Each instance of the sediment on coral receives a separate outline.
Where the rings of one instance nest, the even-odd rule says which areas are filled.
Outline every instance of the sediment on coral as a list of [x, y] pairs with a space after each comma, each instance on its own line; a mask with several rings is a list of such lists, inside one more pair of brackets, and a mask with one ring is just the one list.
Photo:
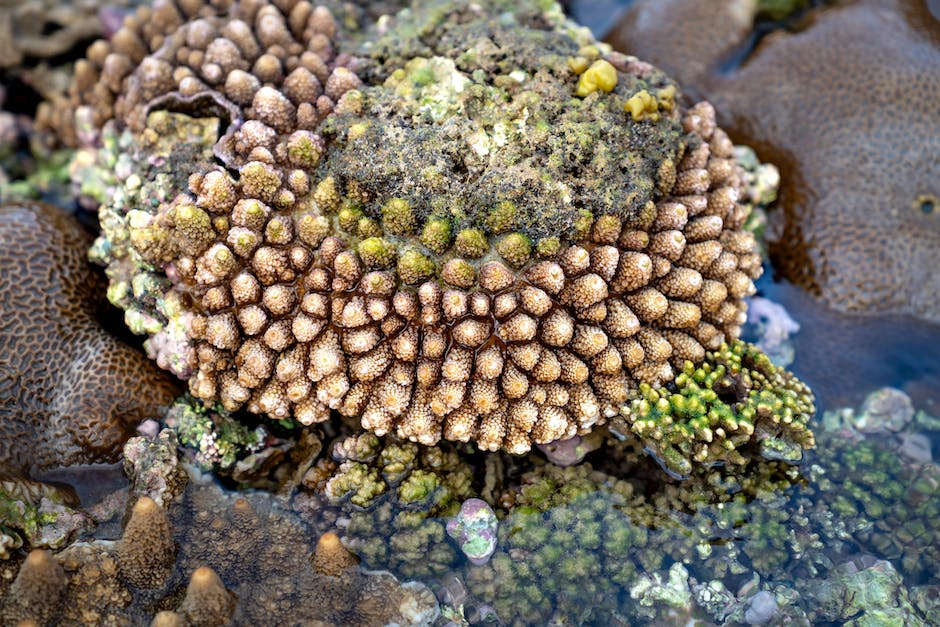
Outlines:
[[[329, 10], [306, 3], [237, 2], [217, 8], [167, 2], [130, 18], [110, 43], [97, 42], [76, 70], [72, 109], [58, 127], [77, 144], [104, 137], [99, 166], [116, 161], [124, 170], [105, 185], [95, 258], [109, 266], [112, 301], [126, 309], [132, 329], [149, 334], [148, 349], [161, 364], [187, 380], [192, 394], [203, 402], [308, 424], [327, 420], [331, 410], [360, 418], [365, 429], [433, 445], [441, 439], [475, 442], [481, 449], [525, 453], [531, 446], [586, 433], [616, 415], [638, 385], [662, 386], [738, 334], [761, 262], [752, 236], [742, 229], [748, 210], [738, 202], [744, 183], [730, 143], [706, 102], [684, 109], [675, 86], [661, 72], [632, 58], [610, 53], [563, 17], [558, 8], [525, 3], [495, 18], [507, 6], [495, 1], [479, 10], [441, 12], [435, 2], [419, 2], [364, 38], [349, 42]], [[431, 46], [404, 36], [411, 32], [433, 33]], [[483, 36], [490, 45], [466, 48]], [[168, 150], [167, 135], [182, 143]]]

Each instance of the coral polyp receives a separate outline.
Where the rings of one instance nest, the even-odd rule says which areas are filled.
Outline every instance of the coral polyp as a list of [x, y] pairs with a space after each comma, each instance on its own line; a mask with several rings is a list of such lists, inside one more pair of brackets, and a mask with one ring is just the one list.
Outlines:
[[363, 428], [431, 445], [441, 440], [474, 441], [481, 449], [524, 453], [534, 445], [582, 435], [619, 413], [644, 385], [658, 388], [738, 334], [761, 262], [753, 236], [742, 229], [748, 209], [738, 201], [744, 183], [731, 144], [707, 103], [680, 108], [675, 85], [659, 71], [623, 55], [605, 54], [588, 33], [564, 19], [558, 7], [526, 2], [497, 18], [506, 7], [497, 1], [441, 12], [425, 1], [369, 30], [345, 32], [328, 9], [305, 2], [246, 1], [206, 5], [166, 2], [130, 18], [110, 43], [97, 42], [75, 72], [74, 119], [48, 107], [42, 115], [78, 142], [101, 137], [105, 143], [90, 156], [100, 170], [115, 162], [125, 167], [99, 194], [102, 231], [93, 256], [109, 266], [112, 301], [125, 309], [157, 361], [188, 380], [191, 394], [207, 403], [307, 424], [325, 421], [333, 411], [360, 418]]

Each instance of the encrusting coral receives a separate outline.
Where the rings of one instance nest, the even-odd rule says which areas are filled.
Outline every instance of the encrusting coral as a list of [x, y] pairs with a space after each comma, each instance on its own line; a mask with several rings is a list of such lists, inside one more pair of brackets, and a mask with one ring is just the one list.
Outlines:
[[857, 0], [809, 13], [791, 33], [781, 29], [764, 37], [752, 51], [748, 49], [757, 2], [731, 2], [713, 6], [693, 0], [637, 1], [607, 39], [619, 50], [641, 56], [669, 71], [689, 92], [714, 102], [722, 124], [736, 140], [752, 145], [760, 156], [781, 167], [780, 210], [769, 212], [768, 247], [776, 269], [788, 279], [812, 291], [831, 307], [847, 312], [911, 314], [935, 323], [940, 321], [940, 275], [928, 270], [940, 266], [940, 174], [936, 95], [940, 85], [940, 23], [936, 9], [921, 0]]
[[[641, 384], [658, 387], [737, 336], [761, 261], [752, 235], [743, 230], [742, 179], [728, 136], [716, 126], [711, 104], [680, 108], [676, 88], [661, 72], [628, 56], [604, 54], [587, 32], [566, 21], [557, 6], [488, 4], [443, 11], [433, 2], [418, 2], [360, 40], [347, 43], [330, 11], [305, 1], [228, 3], [162, 2], [131, 17], [109, 42], [97, 42], [77, 68], [70, 108], [46, 108], [43, 117], [76, 143], [105, 138], [99, 170], [116, 161], [123, 170], [104, 195], [95, 257], [109, 266], [112, 301], [125, 308], [134, 329], [151, 335], [147, 350], [188, 382], [191, 393], [204, 402], [309, 424], [326, 420], [332, 410], [360, 418], [364, 429], [433, 445], [441, 439], [476, 442], [481, 449], [525, 453], [533, 445], [584, 434], [617, 414]], [[179, 143], [169, 152], [160, 138], [171, 136]]]
[[137, 351], [106, 332], [99, 322], [104, 286], [85, 258], [91, 239], [74, 217], [57, 208], [41, 204], [0, 205], [0, 269], [0, 319], [4, 320], [0, 346], [0, 412], [3, 436], [0, 440], [0, 475], [22, 476], [36, 470], [79, 463], [114, 461], [140, 420], [159, 416], [177, 393], [172, 381]]

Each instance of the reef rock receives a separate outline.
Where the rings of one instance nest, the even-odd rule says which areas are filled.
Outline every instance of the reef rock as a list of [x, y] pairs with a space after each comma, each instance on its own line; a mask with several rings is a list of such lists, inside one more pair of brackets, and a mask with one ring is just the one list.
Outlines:
[[776, 267], [787, 278], [811, 290], [832, 307], [849, 312], [911, 314], [935, 322], [940, 321], [940, 245], [940, 139], [936, 94], [940, 91], [940, 22], [922, 0], [854, 1], [830, 9], [813, 11], [794, 32], [778, 31], [766, 36], [738, 67], [727, 68], [746, 51], [758, 2], [701, 3], [694, 0], [638, 1], [607, 38], [617, 49], [647, 58], [675, 75], [693, 94], [710, 99], [719, 111], [718, 119], [735, 140], [750, 144], [765, 159], [781, 167], [780, 211], [771, 212], [770, 251]]
[[105, 283], [93, 272], [85, 257], [91, 238], [73, 217], [52, 206], [40, 204], [0, 206], [0, 316], [3, 331], [0, 335], [0, 474], [18, 476], [47, 467], [116, 460], [124, 441], [134, 433], [135, 426], [146, 417], [158, 417], [177, 392], [170, 379], [137, 351], [106, 332], [98, 321]]

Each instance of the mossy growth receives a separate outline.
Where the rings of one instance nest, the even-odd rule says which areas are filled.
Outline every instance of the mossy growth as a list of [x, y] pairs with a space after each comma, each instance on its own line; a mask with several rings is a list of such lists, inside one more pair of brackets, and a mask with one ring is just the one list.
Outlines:
[[508, 263], [517, 268], [522, 266], [529, 260], [531, 252], [531, 243], [528, 237], [520, 233], [512, 233], [505, 236], [499, 240], [496, 246], [497, 251]]
[[328, 481], [326, 489], [331, 499], [336, 500], [348, 499], [354, 506], [366, 507], [377, 497], [387, 491], [388, 486], [380, 477], [378, 469], [370, 467], [363, 463], [350, 461], [341, 465], [339, 471]]
[[[24, 542], [31, 547], [60, 548], [68, 543], [77, 533], [90, 525], [90, 520], [78, 511], [72, 509], [65, 499], [65, 493], [46, 486], [39, 486], [42, 495], [28, 494], [19, 495], [16, 480], [7, 480], [0, 483], [0, 555], [0, 559], [9, 558], [4, 553], [10, 549], [22, 546]], [[37, 491], [36, 485], [27, 485], [25, 492], [29, 493]], [[35, 502], [28, 497], [38, 497]]]
[[486, 254], [489, 248], [489, 243], [484, 231], [477, 229], [465, 229], [458, 232], [455, 241], [455, 250], [460, 255], [471, 258], [479, 258]]
[[265, 437], [265, 430], [260, 427], [253, 429], [241, 422], [220, 406], [210, 410], [187, 395], [177, 400], [167, 413], [165, 423], [176, 432], [179, 443], [187, 452], [190, 458], [203, 470], [224, 473], [230, 472], [238, 461], [259, 450]]
[[371, 237], [359, 242], [357, 249], [360, 258], [367, 268], [374, 269], [382, 269], [391, 267], [394, 263], [396, 258], [396, 247], [392, 242], [380, 237]]
[[314, 191], [313, 198], [315, 203], [324, 212], [331, 213], [338, 210], [342, 201], [342, 197], [337, 185], [335, 178], [332, 176], [328, 176], [316, 184]]
[[794, 455], [814, 445], [814, 437], [807, 424], [815, 412], [813, 396], [808, 387], [785, 370], [777, 367], [755, 346], [737, 340], [705, 355], [705, 361], [697, 367], [688, 361], [669, 388], [655, 388], [642, 383], [621, 415], [629, 432], [640, 438], [667, 470], [680, 476], [688, 476], [693, 461], [705, 464], [724, 462], [743, 464], [748, 460], [738, 448], [754, 440], [761, 448], [761, 454], [768, 458], [793, 460]]
[[441, 254], [445, 252], [450, 245], [451, 241], [451, 226], [448, 220], [437, 218], [430, 218], [426, 222], [421, 234], [420, 239], [421, 243], [429, 249], [436, 253]]
[[407, 201], [400, 198], [393, 198], [386, 203], [382, 208], [382, 225], [385, 231], [391, 234], [404, 236], [412, 234], [416, 226], [416, 218], [413, 210]]
[[486, 218], [485, 224], [489, 232], [495, 234], [501, 234], [513, 228], [516, 222], [518, 210], [515, 204], [509, 201], [502, 201], [495, 206], [489, 213]]
[[298, 132], [290, 136], [287, 146], [288, 157], [291, 164], [296, 167], [309, 169], [316, 167], [322, 156], [324, 150], [322, 140], [310, 133]]
[[436, 265], [434, 261], [416, 249], [412, 248], [405, 251], [398, 260], [397, 271], [399, 277], [405, 284], [415, 284], [424, 281], [433, 277], [436, 271]]
[[[419, 228], [431, 217], [448, 220], [455, 235], [467, 229], [481, 229], [488, 238], [518, 231], [536, 242], [548, 236], [575, 240], [581, 211], [629, 218], [656, 195], [656, 175], [663, 159], [677, 160], [683, 133], [677, 112], [663, 107], [655, 124], [646, 119], [641, 125], [623, 114], [623, 103], [642, 88], [654, 95], [672, 83], [657, 69], [641, 78], [620, 70], [602, 57], [605, 48], [565, 19], [556, 5], [539, 0], [499, 1], [480, 10], [437, 2], [397, 16], [395, 32], [379, 36], [360, 49], [375, 75], [370, 87], [362, 87], [361, 110], [342, 111], [326, 120], [320, 131], [331, 150], [323, 172], [346, 184], [356, 180], [377, 201], [365, 211], [376, 216], [388, 198], [407, 198], [415, 212]], [[467, 42], [494, 41], [498, 46], [466, 46]], [[438, 255], [441, 247], [421, 243]]]
[[346, 199], [343, 204], [337, 215], [337, 220], [340, 228], [349, 233], [353, 234], [357, 234], [360, 219], [366, 217], [360, 204], [354, 200], [350, 199]]
[[556, 236], [542, 238], [536, 243], [535, 250], [538, 257], [543, 258], [553, 258], [560, 252], [562, 244], [560, 238]]

